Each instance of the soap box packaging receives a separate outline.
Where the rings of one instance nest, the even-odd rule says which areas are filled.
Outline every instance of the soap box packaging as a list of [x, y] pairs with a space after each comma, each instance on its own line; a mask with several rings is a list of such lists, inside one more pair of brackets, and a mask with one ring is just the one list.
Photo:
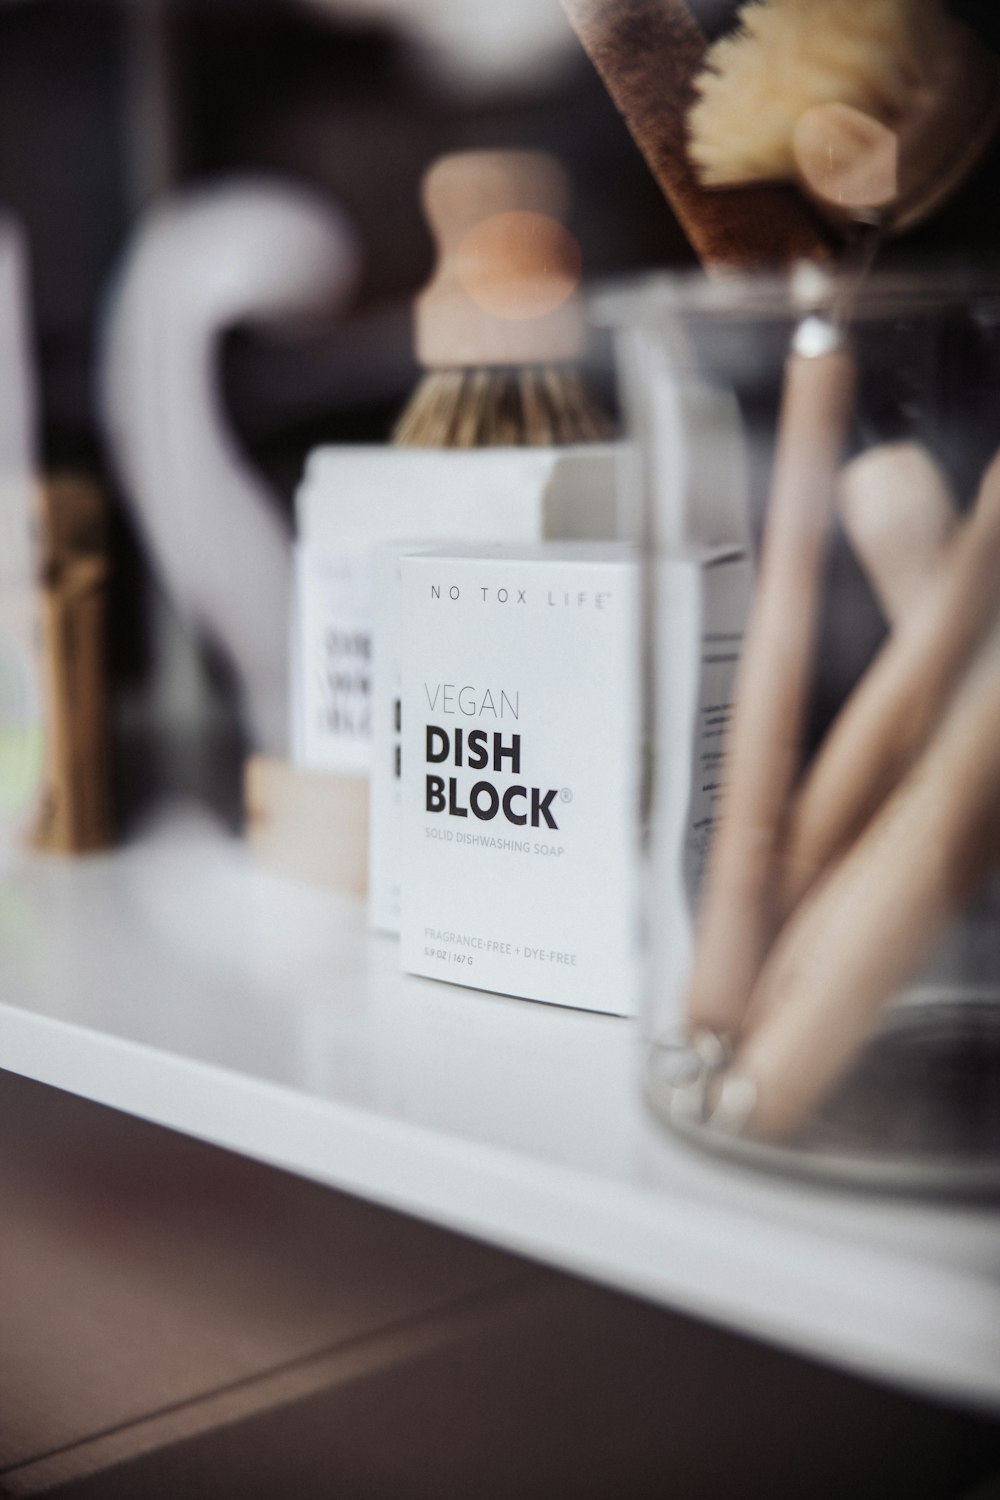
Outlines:
[[637, 563], [624, 548], [580, 544], [481, 553], [417, 554], [402, 557], [402, 965], [407, 972], [541, 1001], [618, 1014], [634, 1013], [637, 949], [638, 792], [640, 763], [637, 676]]
[[532, 542], [561, 537], [609, 539], [615, 535], [616, 446], [591, 444], [584, 447], [447, 451], [357, 446], [325, 446], [311, 453], [296, 498], [297, 547], [291, 653], [293, 758], [299, 766], [348, 775], [367, 774], [371, 761], [372, 617], [373, 609], [372, 552], [378, 544], [404, 537], [449, 538], [471, 542]]
[[398, 935], [400, 928], [401, 890], [401, 729], [402, 725], [401, 634], [401, 570], [403, 556], [436, 548], [425, 543], [393, 542], [377, 546], [372, 553], [373, 604], [371, 721], [372, 727], [372, 754], [370, 772], [368, 859], [368, 922], [374, 930]]
[[681, 548], [673, 555], [660, 555], [650, 564], [655, 606], [650, 615], [656, 632], [656, 680], [653, 695], [650, 838], [652, 869], [644, 888], [657, 905], [645, 914], [649, 945], [648, 982], [658, 985], [657, 1005], [647, 1007], [647, 1014], [666, 1015], [665, 995], [673, 997], [677, 1025], [684, 1022], [682, 997], [693, 959], [697, 904], [722, 795], [725, 743], [732, 712], [734, 687], [753, 590], [753, 567], [746, 549], [739, 546]]

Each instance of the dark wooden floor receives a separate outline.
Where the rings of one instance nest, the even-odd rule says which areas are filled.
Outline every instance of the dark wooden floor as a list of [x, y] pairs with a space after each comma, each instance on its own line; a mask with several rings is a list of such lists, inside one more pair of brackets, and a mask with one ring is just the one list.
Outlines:
[[633, 1497], [718, 1500], [721, 1496], [933, 1500], [990, 1493], [1000, 1470], [1000, 1424], [894, 1393], [596, 1287], [0, 1072], [0, 1495], [56, 1494], [90, 1500], [344, 1497], [348, 1500]]

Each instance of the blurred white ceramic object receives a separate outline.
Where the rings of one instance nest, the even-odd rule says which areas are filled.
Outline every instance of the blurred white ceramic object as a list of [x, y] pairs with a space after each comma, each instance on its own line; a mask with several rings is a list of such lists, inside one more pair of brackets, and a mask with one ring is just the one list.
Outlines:
[[27, 830], [40, 781], [43, 742], [37, 660], [34, 550], [33, 546], [34, 488], [36, 478], [35, 391], [28, 325], [29, 291], [26, 248], [19, 226], [7, 216], [0, 216], [0, 874], [11, 864]]
[[220, 387], [218, 359], [221, 336], [235, 325], [286, 323], [334, 310], [345, 301], [356, 283], [359, 259], [354, 233], [340, 211], [302, 188], [266, 179], [243, 179], [162, 200], [141, 222], [129, 246], [108, 306], [99, 359], [99, 401], [113, 462], [163, 585], [184, 616], [209, 635], [231, 662], [240, 685], [247, 727], [256, 748], [280, 754], [287, 744], [288, 624], [291, 584], [290, 534], [267, 482], [249, 463], [230, 428]]
[[478, 5], [469, 0], [299, 0], [339, 19], [390, 23], [415, 44], [432, 70], [451, 87], [461, 89], [491, 89], [543, 82], [562, 62], [579, 51], [558, 0], [508, 0], [496, 5]]

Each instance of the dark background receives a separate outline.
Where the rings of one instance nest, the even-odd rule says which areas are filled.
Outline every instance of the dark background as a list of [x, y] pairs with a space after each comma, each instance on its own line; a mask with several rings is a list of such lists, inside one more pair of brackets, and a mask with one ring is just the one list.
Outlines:
[[[537, 147], [555, 152], [569, 170], [575, 194], [571, 221], [591, 284], [653, 267], [693, 265], [692, 254], [596, 75], [568, 30], [564, 60], [535, 81], [458, 89], [437, 74], [406, 37], [387, 25], [355, 25], [286, 0], [37, 0], [0, 5], [0, 205], [22, 220], [30, 248], [43, 467], [96, 474], [112, 499], [114, 570], [110, 646], [116, 701], [155, 674], [147, 566], [111, 476], [95, 415], [94, 364], [103, 304], [134, 225], [161, 196], [244, 172], [264, 172], [309, 185], [339, 204], [360, 233], [364, 275], [355, 303], [339, 321], [278, 338], [258, 330], [234, 329], [226, 341], [221, 371], [224, 400], [239, 438], [288, 507], [306, 454], [319, 441], [382, 441], [419, 375], [410, 351], [409, 306], [431, 268], [432, 246], [419, 206], [419, 181], [426, 166], [442, 152], [472, 147]], [[883, 258], [961, 257], [985, 265], [1000, 242], [1000, 176], [996, 151], [941, 215]], [[1000, 46], [1000, 18], [991, 0], [958, 0], [951, 6], [993, 46]], [[732, 23], [733, 0], [700, 0], [696, 8], [710, 36]], [[227, 705], [225, 668], [207, 652], [207, 672]], [[138, 787], [124, 763], [118, 767], [124, 810]], [[236, 781], [230, 776], [229, 805], [235, 811]]]

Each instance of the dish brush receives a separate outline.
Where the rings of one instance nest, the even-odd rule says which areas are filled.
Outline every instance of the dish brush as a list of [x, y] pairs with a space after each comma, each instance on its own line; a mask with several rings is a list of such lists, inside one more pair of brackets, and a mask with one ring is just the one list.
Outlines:
[[589, 396], [576, 365], [584, 350], [584, 325], [580, 295], [581, 255], [577, 242], [562, 222], [569, 203], [568, 179], [558, 161], [542, 152], [487, 151], [452, 154], [435, 163], [424, 178], [423, 205], [438, 242], [438, 262], [432, 280], [415, 302], [416, 357], [426, 372], [394, 429], [392, 441], [401, 446], [457, 448], [564, 445], [606, 439], [612, 426]]
[[784, 184], [752, 184], [721, 194], [706, 190], [688, 153], [687, 115], [696, 98], [695, 84], [704, 67], [709, 48], [690, 5], [683, 0], [562, 0], [564, 10], [704, 269], [711, 273], [786, 267], [801, 259], [824, 261], [832, 250], [827, 227], [797, 190]]
[[707, 187], [739, 188], [751, 183], [797, 181], [830, 216], [850, 222], [874, 221], [897, 233], [928, 215], [974, 167], [1000, 120], [1000, 69], [995, 56], [934, 0], [753, 0], [740, 9], [738, 29], [711, 47], [695, 84], [696, 99], [688, 114], [689, 153], [700, 180]]

